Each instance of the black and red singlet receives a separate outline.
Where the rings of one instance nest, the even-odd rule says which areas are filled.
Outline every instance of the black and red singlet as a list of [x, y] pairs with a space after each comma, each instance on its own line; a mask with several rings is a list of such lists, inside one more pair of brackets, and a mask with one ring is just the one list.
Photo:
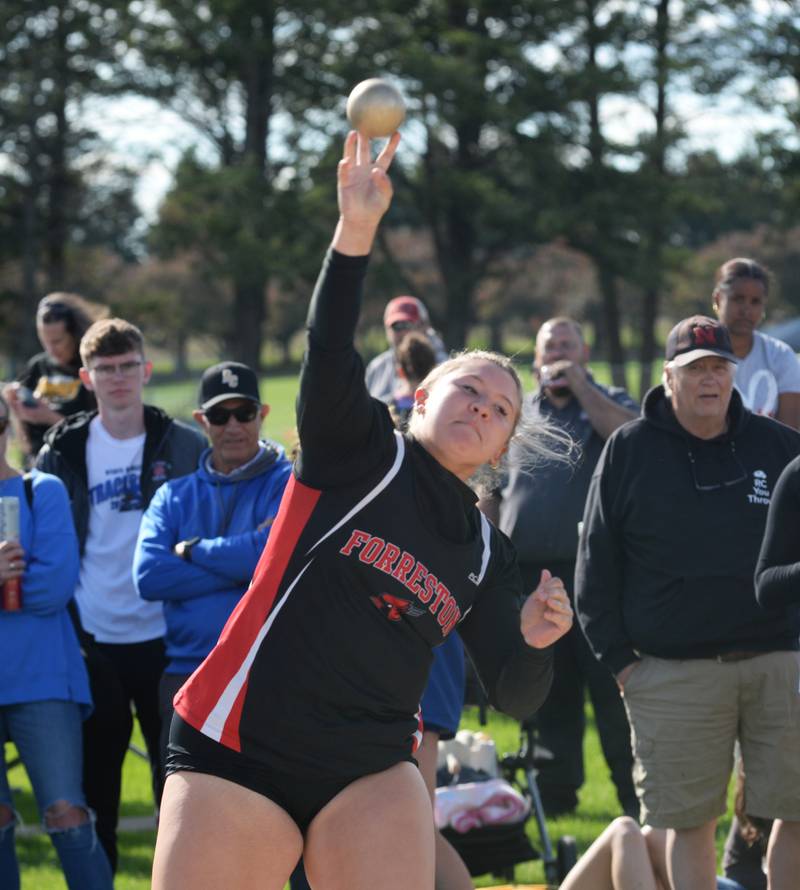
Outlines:
[[302, 370], [297, 415], [301, 452], [252, 582], [209, 656], [175, 697], [176, 710], [183, 719], [206, 736], [270, 768], [320, 777], [366, 775], [408, 759], [419, 738], [419, 704], [432, 658], [431, 649], [457, 628], [494, 706], [520, 719], [533, 713], [547, 695], [552, 675], [551, 653], [526, 646], [519, 629], [520, 580], [512, 545], [476, 510], [474, 493], [410, 438], [396, 434], [386, 406], [366, 393], [363, 364], [353, 344], [367, 257], [347, 257], [331, 251], [325, 262], [309, 310], [307, 351]]

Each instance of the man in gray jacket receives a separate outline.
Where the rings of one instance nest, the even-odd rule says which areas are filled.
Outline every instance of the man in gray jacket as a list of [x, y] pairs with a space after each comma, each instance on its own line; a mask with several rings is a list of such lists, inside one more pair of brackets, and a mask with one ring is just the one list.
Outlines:
[[428, 311], [423, 302], [413, 296], [400, 296], [391, 300], [385, 307], [383, 320], [385, 333], [390, 348], [373, 358], [367, 366], [365, 374], [366, 385], [370, 395], [388, 404], [392, 401], [396, 391], [401, 382], [398, 372], [396, 350], [403, 339], [410, 331], [420, 331], [426, 334], [435, 350], [437, 363], [444, 361], [447, 357], [447, 353], [440, 338], [431, 327]]
[[[639, 407], [624, 390], [597, 384], [588, 369], [589, 350], [578, 323], [568, 317], [556, 317], [544, 322], [537, 335], [533, 371], [540, 389], [529, 398], [529, 408], [569, 434], [580, 450], [574, 461], [551, 462], [532, 473], [524, 471], [524, 458], [512, 447], [507, 482], [499, 493], [499, 527], [510, 537], [516, 548], [526, 589], [534, 589], [544, 568], [563, 580], [572, 598], [579, 525], [592, 473], [608, 436], [620, 425], [636, 417]], [[578, 625], [555, 644], [554, 682], [549, 697], [536, 716], [540, 744], [553, 754], [553, 760], [542, 763], [537, 781], [548, 816], [574, 810], [578, 803], [578, 792], [584, 781], [583, 740], [585, 725], [584, 697], [587, 691], [592, 702], [603, 752], [623, 811], [632, 816], [639, 812], [631, 775], [632, 759], [629, 727], [619, 692], [610, 674], [596, 661]]]

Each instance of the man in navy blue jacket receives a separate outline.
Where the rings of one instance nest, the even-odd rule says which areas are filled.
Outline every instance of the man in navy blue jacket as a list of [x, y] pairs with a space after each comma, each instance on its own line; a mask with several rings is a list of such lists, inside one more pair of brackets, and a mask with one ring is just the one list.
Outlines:
[[162, 719], [161, 755], [163, 764], [169, 733], [173, 696], [213, 648], [228, 617], [247, 588], [265, 544], [292, 467], [280, 444], [259, 439], [260, 428], [270, 406], [261, 402], [256, 374], [244, 364], [225, 362], [207, 369], [202, 378], [196, 419], [212, 444], [201, 456], [196, 472], [164, 484], [151, 502], [142, 520], [134, 561], [134, 580], [142, 598], [163, 602], [167, 628], [165, 640], [168, 663], [161, 680], [159, 696]]

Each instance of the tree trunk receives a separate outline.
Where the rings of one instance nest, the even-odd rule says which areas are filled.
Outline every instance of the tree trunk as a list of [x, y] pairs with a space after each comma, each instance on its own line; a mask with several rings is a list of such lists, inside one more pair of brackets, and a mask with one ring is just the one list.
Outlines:
[[620, 336], [620, 322], [616, 284], [613, 271], [604, 265], [598, 269], [598, 273], [603, 311], [604, 332], [608, 351], [608, 358], [613, 382], [615, 386], [627, 388], [625, 369], [625, 355]]
[[647, 289], [643, 296], [643, 314], [640, 350], [639, 399], [641, 403], [646, 393], [652, 385], [654, 360], [656, 356], [655, 329], [659, 303], [659, 293], [657, 289]]
[[234, 285], [234, 299], [232, 327], [227, 350], [229, 358], [244, 363], [257, 372], [261, 369], [261, 352], [263, 328], [266, 317], [266, 307], [265, 284], [260, 281], [237, 281]]
[[[242, 61], [241, 76], [245, 97], [245, 136], [243, 153], [238, 162], [251, 165], [260, 178], [258, 194], [252, 196], [251, 213], [242, 213], [241, 226], [254, 226], [266, 250], [268, 232], [267, 205], [270, 190], [267, 151], [274, 76], [274, 54], [273, 31], [276, 24], [274, 6], [266, 4], [260, 13], [249, 17], [245, 27], [251, 31], [252, 37], [248, 55]], [[260, 371], [264, 324], [267, 316], [266, 288], [269, 278], [266, 262], [259, 260], [233, 274], [234, 305], [232, 327], [229, 337], [229, 354], [255, 370]]]
[[28, 173], [30, 181], [24, 191], [23, 216], [23, 229], [24, 233], [22, 262], [23, 296], [25, 310], [21, 315], [21, 322], [15, 342], [17, 356], [25, 359], [39, 351], [33, 322], [39, 297], [38, 287], [39, 259], [39, 234], [38, 230], [39, 220], [37, 201], [40, 189], [40, 185], [35, 156], [30, 162]]
[[445, 329], [445, 344], [450, 349], [461, 349], [465, 347], [472, 318], [471, 312], [474, 293], [476, 285], [473, 260], [475, 248], [475, 229], [467, 219], [465, 214], [454, 208], [448, 215], [445, 253], [439, 259], [445, 283], [446, 310]]
[[51, 141], [48, 199], [48, 214], [46, 234], [47, 277], [50, 291], [65, 288], [66, 273], [65, 262], [67, 235], [67, 213], [71, 203], [69, 199], [69, 175], [67, 167], [67, 146], [69, 126], [66, 115], [66, 93], [68, 84], [67, 47], [67, 29], [63, 14], [63, 4], [59, 4], [57, 26], [55, 35], [57, 78], [53, 109], [56, 125]]
[[667, 105], [666, 90], [669, 73], [667, 50], [669, 41], [669, 0], [659, 0], [657, 11], [655, 42], [655, 55], [656, 106], [654, 110], [655, 130], [649, 162], [651, 181], [651, 198], [645, 204], [650, 210], [647, 226], [647, 246], [645, 251], [643, 272], [645, 284], [643, 297], [640, 363], [639, 396], [641, 400], [652, 384], [653, 363], [656, 352], [656, 338], [655, 334], [660, 305], [661, 289], [663, 285], [664, 250], [665, 227], [663, 214], [664, 200], [667, 192], [666, 171], [666, 150], [667, 138], [666, 127]]
[[494, 314], [488, 321], [489, 335], [489, 348], [494, 351], [501, 354], [504, 352], [503, 345], [503, 320]]
[[[611, 259], [613, 250], [608, 243], [607, 232], [607, 220], [602, 217], [602, 204], [594, 210], [593, 228], [595, 235], [595, 242], [588, 248], [597, 266], [602, 308], [603, 340], [605, 344], [614, 385], [627, 388], [625, 368], [625, 355], [620, 334], [620, 316], [614, 266]], [[586, 4], [586, 10], [588, 55], [587, 68], [589, 73], [590, 93], [588, 98], [589, 126], [588, 146], [591, 160], [591, 180], [596, 191], [600, 193], [604, 187], [605, 141], [601, 126], [600, 111], [600, 92], [593, 86], [599, 82], [597, 54], [601, 37], [596, 20], [596, 4], [590, 0]]]
[[174, 345], [173, 357], [174, 363], [174, 372], [177, 377], [185, 377], [189, 375], [188, 354], [188, 334], [184, 329], [176, 334]]

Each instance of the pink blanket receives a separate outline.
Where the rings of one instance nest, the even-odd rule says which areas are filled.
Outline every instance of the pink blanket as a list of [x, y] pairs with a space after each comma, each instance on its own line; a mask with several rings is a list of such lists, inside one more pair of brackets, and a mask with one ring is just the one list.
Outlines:
[[451, 827], [461, 834], [474, 828], [520, 822], [526, 818], [530, 810], [529, 802], [504, 779], [493, 779], [485, 782], [467, 783], [437, 788], [435, 798], [435, 820], [437, 828]]

